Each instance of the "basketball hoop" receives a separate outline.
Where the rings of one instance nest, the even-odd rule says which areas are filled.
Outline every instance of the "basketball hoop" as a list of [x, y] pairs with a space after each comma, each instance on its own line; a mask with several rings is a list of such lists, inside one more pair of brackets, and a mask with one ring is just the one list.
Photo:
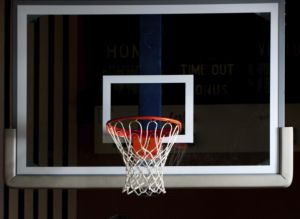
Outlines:
[[135, 193], [138, 195], [144, 194], [151, 195], [156, 192], [158, 194], [167, 192], [165, 190], [163, 178], [163, 168], [165, 165], [168, 155], [172, 148], [177, 136], [181, 130], [181, 122], [170, 118], [147, 116], [138, 116], [134, 117], [126, 117], [114, 119], [107, 122], [106, 127], [108, 132], [111, 136], [122, 155], [126, 167], [127, 175], [123, 191], [128, 194]]

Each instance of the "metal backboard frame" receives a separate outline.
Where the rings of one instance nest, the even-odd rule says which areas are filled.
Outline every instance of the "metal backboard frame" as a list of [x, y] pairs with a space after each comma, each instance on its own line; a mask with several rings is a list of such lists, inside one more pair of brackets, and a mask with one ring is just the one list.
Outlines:
[[52, 5], [46, 3], [38, 5], [33, 3], [17, 4], [16, 9], [16, 33], [15, 50], [16, 54], [14, 66], [16, 67], [14, 77], [15, 81], [14, 88], [14, 129], [6, 130], [6, 153], [5, 157], [6, 179], [7, 184], [14, 187], [67, 188], [114, 187], [119, 187], [123, 186], [125, 167], [28, 167], [26, 163], [26, 137], [27, 75], [26, 71], [27, 59], [27, 15], [61, 15], [100, 14], [141, 14], [208, 13], [270, 13], [271, 23], [270, 64], [271, 62], [270, 97], [270, 165], [260, 166], [256, 168], [235, 166], [230, 169], [221, 167], [216, 171], [205, 169], [201, 171], [184, 167], [167, 167], [165, 177], [166, 187], [238, 187], [261, 186], [289, 186], [292, 180], [293, 144], [292, 128], [284, 128], [284, 1], [272, 1], [257, 1], [251, 2], [237, 1], [225, 2], [217, 1], [213, 3], [208, 1], [176, 2], [165, 1], [160, 3], [146, 2], [142, 5], [129, 1], [115, 2], [110, 4], [101, 2], [78, 5], [72, 3]]

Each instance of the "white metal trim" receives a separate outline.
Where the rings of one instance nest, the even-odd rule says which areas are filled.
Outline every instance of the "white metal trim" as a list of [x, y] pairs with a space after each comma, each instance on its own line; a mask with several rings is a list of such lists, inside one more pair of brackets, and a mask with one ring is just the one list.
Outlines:
[[17, 92], [17, 150], [17, 171], [20, 172], [26, 167], [26, 161], [27, 147], [26, 143], [27, 135], [27, 15], [26, 10], [22, 10], [19, 6], [17, 9], [17, 42]]
[[279, 117], [279, 90], [278, 80], [279, 76], [278, 67], [279, 67], [278, 60], [279, 55], [278, 52], [279, 43], [278, 38], [278, 27], [279, 23], [278, 10], [278, 6], [277, 4], [271, 14], [270, 43], [270, 111], [269, 109], [270, 115], [270, 129], [269, 127], [270, 133], [270, 167], [274, 173], [278, 172], [279, 165], [278, 158], [279, 152], [278, 154], [279, 149], [278, 145], [278, 137]]
[[279, 3], [249, 3], [247, 4], [193, 4], [185, 5], [187, 4], [167, 5], [18, 5], [18, 8], [22, 9], [26, 14], [31, 15], [69, 15], [100, 14], [106, 15], [113, 14], [179, 14], [194, 14], [231, 13], [255, 13], [272, 12], [276, 7]]

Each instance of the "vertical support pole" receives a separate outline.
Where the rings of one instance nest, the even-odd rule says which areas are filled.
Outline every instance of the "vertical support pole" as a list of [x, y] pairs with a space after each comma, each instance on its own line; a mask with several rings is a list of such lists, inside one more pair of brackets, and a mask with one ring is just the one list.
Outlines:
[[19, 217], [19, 199], [19, 191], [18, 189], [10, 188], [9, 191], [9, 200], [8, 207], [9, 205], [8, 214], [8, 219], [18, 219]]
[[[28, 115], [27, 126], [27, 160], [33, 163], [34, 157], [34, 139], [35, 113], [34, 104], [35, 78], [34, 65], [35, 55], [35, 47], [34, 49], [35, 43], [35, 26], [34, 22], [29, 22], [28, 25], [28, 67], [27, 71], [28, 77], [28, 83], [27, 81], [28, 86], [27, 90], [28, 94], [27, 117]], [[24, 219], [33, 219], [34, 217], [33, 209], [34, 209], [34, 189], [24, 189]]]
[[[140, 75], [157, 75], [161, 74], [162, 45], [162, 15], [141, 15], [140, 18]], [[139, 92], [139, 115], [160, 116], [161, 114], [161, 107], [162, 93], [161, 84], [141, 84]]]
[[[14, 57], [12, 51], [14, 51], [13, 41], [12, 39], [8, 39], [9, 45], [9, 51], [10, 49], [9, 56], [6, 60], [9, 60], [9, 64], [7, 61], [9, 72], [9, 77], [8, 75], [9, 80], [8, 89], [6, 89], [9, 95], [7, 104], [9, 104], [9, 112], [7, 112], [6, 116], [10, 129], [13, 125], [13, 116], [15, 108], [13, 106], [13, 98], [12, 98], [15, 91], [14, 89], [15, 83], [15, 79], [13, 78], [13, 74], [15, 70], [13, 66], [13, 61]], [[5, 210], [8, 212], [8, 219], [18, 219], [19, 217], [19, 189], [9, 188], [8, 191], [8, 209]], [[8, 13], [10, 17], [6, 19], [10, 19], [9, 26], [9, 30], [10, 32], [8, 36], [11, 38], [14, 36], [13, 33], [15, 31], [13, 27], [14, 27], [15, 22], [13, 18], [14, 14], [15, 13]], [[4, 2], [8, 3], [8, 1], [1, 1]], [[3, 35], [5, 30], [3, 28]], [[5, 15], [6, 13], [8, 11], [5, 11]], [[5, 10], [5, 6], [3, 9]]]
[[[49, 51], [48, 44], [49, 46], [48, 38], [49, 34], [48, 33], [48, 25], [49, 23], [48, 16], [40, 17], [40, 52], [39, 79], [39, 139], [39, 166], [48, 166], [48, 138], [49, 140], [48, 131], [48, 82], [49, 77], [48, 66], [49, 66], [48, 59]], [[48, 189], [39, 189], [38, 194], [38, 219], [47, 219], [48, 209]]]
[[5, 1], [1, 1], [0, 4], [0, 155], [1, 159], [0, 164], [0, 173], [1, 177], [0, 182], [0, 219], [4, 219], [4, 183], [3, 179], [4, 173], [4, 165], [3, 161], [4, 155], [4, 94], [4, 69], [5, 59], [6, 61], [4, 54], [4, 45], [5, 40], [4, 36], [5, 36], [4, 32], [5, 16]]
[[[79, 21], [78, 16], [70, 16], [69, 21], [69, 35], [72, 37], [69, 37], [69, 72], [68, 81], [69, 79], [68, 98], [68, 141], [69, 145], [68, 150], [68, 166], [77, 166], [77, 158], [78, 154], [77, 147], [77, 137], [78, 133], [77, 128], [77, 86], [78, 80], [77, 82], [78, 72], [78, 34], [80, 33], [78, 29], [78, 23]], [[67, 208], [68, 214], [68, 219], [77, 219], [77, 189], [68, 189], [68, 204]]]
[[[54, 166], [62, 166], [63, 162], [63, 101], [63, 27], [63, 16], [55, 16], [54, 19], [54, 106], [53, 113], [54, 111], [53, 143], [54, 141], [53, 148], [53, 162]], [[53, 218], [58, 219], [62, 219], [63, 204], [62, 201], [62, 189], [53, 189], [53, 209], [48, 209], [53, 211]]]

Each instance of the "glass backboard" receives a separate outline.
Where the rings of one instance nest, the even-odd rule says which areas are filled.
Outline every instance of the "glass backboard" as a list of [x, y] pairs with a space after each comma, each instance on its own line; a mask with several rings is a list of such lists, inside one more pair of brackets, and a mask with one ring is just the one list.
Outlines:
[[[183, 176], [198, 176], [209, 175], [213, 176], [246, 174], [250, 175], [263, 174], [277, 175], [280, 171], [281, 142], [279, 128], [284, 127], [283, 70], [283, 57], [279, 52], [284, 48], [282, 26], [282, 3], [275, 0], [269, 3], [243, 4], [239, 2], [228, 4], [206, 4], [202, 1], [197, 4], [173, 5], [17, 5], [16, 78], [15, 96], [16, 102], [15, 112], [16, 138], [16, 171], [18, 175], [79, 176], [95, 176], [100, 177], [115, 176], [122, 177], [125, 173], [122, 158], [105, 129], [106, 122], [113, 118], [142, 115], [159, 116], [177, 119], [182, 122], [183, 128], [169, 156], [165, 170], [166, 177]], [[186, 184], [181, 182], [176, 185], [183, 188]]]

